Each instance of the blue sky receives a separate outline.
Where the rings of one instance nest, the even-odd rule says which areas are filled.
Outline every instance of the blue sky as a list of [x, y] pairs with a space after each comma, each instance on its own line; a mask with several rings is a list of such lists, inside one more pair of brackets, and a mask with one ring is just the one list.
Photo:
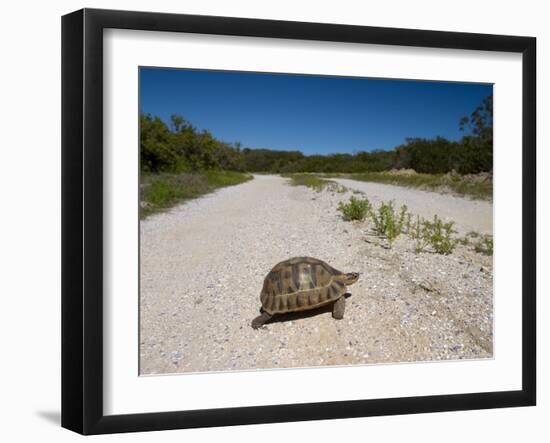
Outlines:
[[307, 154], [351, 153], [379, 149], [390, 149], [404, 142], [407, 137], [428, 137], [442, 136], [456, 141], [463, 135], [459, 130], [459, 117], [470, 114], [485, 96], [492, 94], [492, 85], [484, 84], [437, 82], [318, 76], [154, 68], [140, 68], [140, 111], [158, 116], [168, 123], [171, 114], [178, 113], [200, 130], [207, 129], [218, 139], [228, 142], [241, 142], [244, 147], [286, 150], [299, 150]]

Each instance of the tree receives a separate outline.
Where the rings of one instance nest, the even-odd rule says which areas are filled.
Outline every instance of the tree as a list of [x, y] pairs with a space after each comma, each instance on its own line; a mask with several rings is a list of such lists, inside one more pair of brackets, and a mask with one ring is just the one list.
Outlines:
[[141, 169], [148, 172], [158, 172], [172, 169], [175, 165], [177, 161], [177, 154], [172, 141], [171, 134], [168, 128], [160, 118], [142, 114], [140, 117], [140, 155]]
[[395, 162], [407, 163], [409, 167], [420, 173], [437, 174], [450, 172], [453, 168], [453, 158], [458, 148], [460, 148], [458, 143], [453, 142], [441, 137], [436, 137], [435, 139], [411, 138], [406, 138], [406, 144], [399, 147], [396, 151], [398, 155]]
[[493, 124], [493, 96], [491, 95], [484, 98], [480, 105], [478, 105], [469, 117], [465, 116], [460, 119], [459, 123], [461, 131], [465, 131], [466, 128], [469, 128], [474, 136], [478, 137], [484, 140], [492, 140]]
[[180, 130], [186, 122], [184, 118], [181, 115], [177, 114], [172, 114], [170, 118], [171, 119], [172, 127], [172, 131], [178, 133]]
[[461, 131], [469, 130], [471, 134], [464, 136], [462, 140], [463, 150], [463, 163], [458, 170], [462, 173], [475, 173], [485, 171], [492, 171], [493, 167], [493, 96], [491, 95], [484, 98], [480, 105], [478, 105], [469, 117], [462, 117], [459, 122]]

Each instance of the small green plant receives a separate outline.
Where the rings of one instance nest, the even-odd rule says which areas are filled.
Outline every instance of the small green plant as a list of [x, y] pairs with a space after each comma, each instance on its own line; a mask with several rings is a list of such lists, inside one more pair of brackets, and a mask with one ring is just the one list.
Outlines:
[[375, 230], [378, 234], [386, 237], [391, 245], [394, 241], [403, 231], [404, 224], [407, 217], [407, 207], [403, 205], [398, 214], [394, 207], [393, 201], [388, 202], [382, 202], [377, 211], [371, 211], [371, 216], [375, 226]]
[[349, 201], [349, 203], [340, 202], [338, 206], [338, 211], [342, 212], [344, 220], [348, 221], [357, 220], [361, 221], [365, 219], [369, 214], [371, 210], [371, 203], [366, 197], [362, 199], [358, 199], [352, 196]]
[[412, 224], [412, 215], [411, 213], [407, 211], [404, 224], [404, 232], [408, 234], [411, 232]]
[[429, 232], [424, 220], [417, 216], [416, 221], [412, 226], [411, 231], [410, 229], [409, 234], [415, 241], [415, 252], [417, 253], [424, 252], [426, 247], [429, 245]]
[[493, 239], [492, 237], [488, 235], [483, 235], [475, 245], [474, 248], [477, 253], [480, 253], [488, 256], [492, 256], [493, 254]]
[[451, 253], [457, 245], [457, 240], [453, 238], [453, 234], [457, 232], [453, 228], [454, 222], [450, 222], [444, 223], [436, 214], [434, 217], [433, 222], [427, 220], [423, 222], [427, 239], [434, 250], [437, 253], [446, 255]]

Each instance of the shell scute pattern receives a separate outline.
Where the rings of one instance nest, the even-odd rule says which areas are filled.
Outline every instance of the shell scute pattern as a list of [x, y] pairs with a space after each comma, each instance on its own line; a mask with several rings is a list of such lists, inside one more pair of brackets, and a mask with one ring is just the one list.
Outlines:
[[318, 307], [336, 300], [344, 294], [346, 287], [342, 280], [335, 278], [344, 274], [320, 260], [309, 257], [297, 257], [278, 263], [266, 276], [260, 297], [263, 309], [270, 314], [300, 311]]

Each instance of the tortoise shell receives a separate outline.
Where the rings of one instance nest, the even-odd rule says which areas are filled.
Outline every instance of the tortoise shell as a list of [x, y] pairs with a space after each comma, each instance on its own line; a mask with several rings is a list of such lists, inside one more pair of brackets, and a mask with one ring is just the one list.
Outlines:
[[338, 300], [346, 291], [345, 280], [345, 274], [335, 269], [321, 260], [309, 257], [296, 257], [281, 262], [274, 266], [265, 278], [260, 297], [263, 310], [271, 315], [281, 313], [293, 312], [313, 309]]

